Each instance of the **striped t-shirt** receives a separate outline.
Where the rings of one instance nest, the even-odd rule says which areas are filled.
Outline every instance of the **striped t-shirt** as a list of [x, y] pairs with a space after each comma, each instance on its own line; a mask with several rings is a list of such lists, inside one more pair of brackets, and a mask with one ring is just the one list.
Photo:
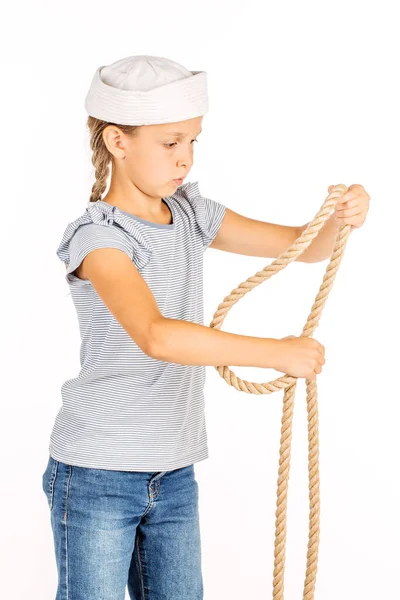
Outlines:
[[61, 387], [62, 405], [56, 416], [50, 439], [49, 452], [54, 459], [70, 464], [84, 467], [130, 471], [165, 471], [184, 467], [208, 457], [204, 404], [205, 366], [173, 363], [155, 359], [144, 353], [106, 307], [89, 280], [80, 279], [73, 272], [89, 252], [100, 247], [120, 248], [131, 258], [150, 288], [164, 317], [188, 321], [203, 325], [203, 253], [214, 239], [222, 222], [226, 208], [223, 204], [201, 196], [197, 181], [179, 187], [173, 195], [162, 199], [172, 211], [173, 223], [157, 224], [142, 219], [101, 200], [87, 205], [86, 212], [67, 226], [57, 251], [58, 257], [68, 265], [65, 277], [77, 312], [81, 340], [80, 351], [80, 372], [76, 377], [66, 380]]

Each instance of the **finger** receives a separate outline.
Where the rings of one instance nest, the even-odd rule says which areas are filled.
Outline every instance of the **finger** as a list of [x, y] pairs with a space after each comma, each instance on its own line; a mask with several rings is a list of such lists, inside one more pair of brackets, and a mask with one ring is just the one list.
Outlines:
[[337, 220], [349, 219], [353, 219], [353, 218], [363, 214], [362, 211], [355, 209], [351, 210], [347, 210], [344, 212], [335, 215]]
[[335, 210], [346, 210], [347, 208], [351, 208], [355, 207], [359, 205], [359, 200], [355, 199], [344, 202], [338, 202], [336, 205]]
[[335, 216], [335, 221], [338, 227], [342, 227], [345, 225], [351, 225], [355, 227], [359, 227], [365, 220], [365, 213], [361, 212], [362, 213], [358, 213], [355, 215], [342, 217], [340, 216]]
[[342, 195], [339, 201], [340, 202], [342, 203], [350, 201], [355, 199], [364, 193], [360, 190], [348, 190], [347, 192]]
[[335, 211], [336, 217], [340, 219], [349, 217], [353, 217], [357, 215], [362, 214], [362, 212], [358, 206], [351, 209], [346, 209], [338, 211]]

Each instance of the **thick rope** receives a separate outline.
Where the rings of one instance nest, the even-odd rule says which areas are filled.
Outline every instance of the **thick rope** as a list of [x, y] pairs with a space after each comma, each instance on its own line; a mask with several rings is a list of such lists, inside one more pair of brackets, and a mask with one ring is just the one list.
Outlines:
[[[281, 426], [280, 451], [277, 494], [277, 500], [273, 581], [273, 600], [284, 600], [284, 580], [287, 496], [290, 463], [293, 407], [297, 378], [287, 374], [267, 383], [255, 383], [240, 379], [228, 366], [217, 366], [216, 369], [226, 382], [237, 390], [252, 394], [269, 394], [285, 388]], [[306, 379], [308, 420], [309, 516], [309, 535], [306, 574], [303, 592], [303, 600], [313, 600], [316, 580], [320, 524], [319, 460], [317, 388], [316, 380]], [[340, 197], [348, 191], [344, 184], [337, 184], [326, 199], [320, 210], [295, 242], [273, 262], [241, 284], [230, 293], [218, 307], [209, 326], [219, 330], [230, 309], [247, 293], [283, 269], [306, 250], [330, 216]], [[337, 273], [351, 229], [351, 225], [347, 224], [339, 229], [330, 261], [326, 270], [323, 281], [301, 335], [311, 337], [318, 325], [321, 314]]]

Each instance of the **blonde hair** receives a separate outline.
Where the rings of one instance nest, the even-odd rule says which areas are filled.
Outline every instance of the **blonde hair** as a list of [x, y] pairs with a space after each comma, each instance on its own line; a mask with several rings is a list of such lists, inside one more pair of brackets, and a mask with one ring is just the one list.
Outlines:
[[104, 142], [102, 133], [107, 126], [111, 125], [115, 125], [124, 133], [133, 137], [140, 126], [136, 125], [122, 125], [105, 121], [89, 116], [87, 122], [87, 126], [90, 133], [90, 146], [92, 150], [92, 161], [95, 171], [95, 182], [92, 187], [90, 198], [90, 202], [95, 202], [102, 199], [102, 195], [107, 187], [107, 179], [110, 173], [110, 162], [113, 163], [114, 157], [109, 151]]

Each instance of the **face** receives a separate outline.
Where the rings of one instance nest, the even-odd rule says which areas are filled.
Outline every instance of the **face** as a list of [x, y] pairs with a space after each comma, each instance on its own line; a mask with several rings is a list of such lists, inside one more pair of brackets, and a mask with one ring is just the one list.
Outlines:
[[163, 197], [171, 195], [183, 183], [172, 181], [179, 178], [186, 178], [193, 164], [194, 152], [194, 146], [197, 142], [196, 139], [201, 132], [203, 116], [183, 121], [163, 124], [141, 126], [136, 132], [136, 136], [131, 138], [125, 135], [122, 141], [125, 151], [121, 154], [126, 156], [126, 160], [118, 161], [122, 168], [127, 169], [128, 175], [139, 188], [150, 195]]

